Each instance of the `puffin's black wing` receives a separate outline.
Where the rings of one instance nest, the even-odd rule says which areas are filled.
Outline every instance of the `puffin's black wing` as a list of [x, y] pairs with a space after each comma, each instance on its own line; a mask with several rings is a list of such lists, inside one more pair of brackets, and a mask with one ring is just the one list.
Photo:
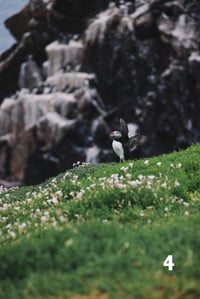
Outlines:
[[143, 135], [138, 135], [140, 134], [136, 135], [132, 137], [130, 137], [128, 141], [126, 146], [130, 152], [134, 151], [136, 149], [137, 145], [141, 145], [145, 143], [147, 139], [147, 137]]
[[141, 135], [136, 135], [131, 137], [130, 137], [127, 143], [127, 147], [130, 152], [134, 151], [139, 143], [140, 143]]
[[121, 131], [123, 141], [126, 142], [128, 141], [128, 127], [125, 121], [121, 118], [120, 119], [120, 133]]

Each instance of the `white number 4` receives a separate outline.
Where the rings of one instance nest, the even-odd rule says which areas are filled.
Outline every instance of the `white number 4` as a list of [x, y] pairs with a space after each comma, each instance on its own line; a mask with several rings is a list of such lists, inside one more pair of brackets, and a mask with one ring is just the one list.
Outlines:
[[164, 261], [163, 264], [164, 267], [168, 267], [168, 270], [171, 271], [174, 269], [172, 268], [176, 265], [173, 263], [173, 255], [168, 255]]

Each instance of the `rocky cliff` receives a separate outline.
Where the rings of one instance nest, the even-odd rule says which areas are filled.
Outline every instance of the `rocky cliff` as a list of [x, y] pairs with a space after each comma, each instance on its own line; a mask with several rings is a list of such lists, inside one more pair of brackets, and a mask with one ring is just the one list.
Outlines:
[[147, 135], [147, 143], [136, 151], [135, 157], [149, 156], [172, 151], [199, 141], [200, 124], [198, 115], [200, 102], [199, 95], [200, 47], [199, 24], [200, 5], [198, 1], [164, 1], [158, 0], [112, 1], [89, 0], [85, 1], [73, 0], [30, 0], [27, 6], [20, 12], [8, 19], [5, 24], [17, 40], [14, 46], [0, 56], [0, 180], [18, 181], [28, 184], [37, 183], [70, 167], [79, 160], [91, 163], [115, 160], [108, 138], [109, 131], [118, 125], [119, 117], [126, 119], [132, 131]]

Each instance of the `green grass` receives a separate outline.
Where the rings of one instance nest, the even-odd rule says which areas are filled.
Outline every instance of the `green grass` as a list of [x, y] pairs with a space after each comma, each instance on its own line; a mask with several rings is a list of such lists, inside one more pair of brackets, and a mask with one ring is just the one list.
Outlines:
[[[106, 299], [136, 298], [147, 299], [175, 298], [192, 299], [200, 298], [200, 288], [199, 284], [200, 274], [199, 264], [200, 258], [200, 219], [199, 215], [200, 205], [200, 144], [192, 146], [186, 150], [148, 159], [118, 163], [90, 165], [73, 169], [47, 181], [41, 185], [32, 187], [23, 187], [0, 194], [0, 298], [15, 299], [49, 298], [54, 299], [68, 298], [79, 299], [83, 298]], [[163, 267], [163, 262], [168, 255], [173, 255], [174, 266], [173, 271], [169, 271], [167, 267]]]

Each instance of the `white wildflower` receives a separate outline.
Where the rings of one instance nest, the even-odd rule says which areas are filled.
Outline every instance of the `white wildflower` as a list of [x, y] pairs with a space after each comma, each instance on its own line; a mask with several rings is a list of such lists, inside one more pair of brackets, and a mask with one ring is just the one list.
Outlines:
[[72, 246], [74, 242], [74, 240], [73, 239], [69, 239], [65, 242], [65, 246], [68, 247]]
[[61, 190], [57, 190], [59, 191], [56, 191], [55, 195], [56, 193], [56, 197], [57, 195], [60, 199], [63, 195], [63, 194]]
[[47, 200], [47, 203], [50, 204], [57, 204], [58, 203], [58, 199], [55, 197], [52, 198]]
[[176, 168], [181, 168], [182, 167], [182, 163], [178, 163], [176, 166]]
[[26, 223], [25, 222], [19, 225], [20, 228], [25, 228], [26, 227]]
[[63, 216], [62, 214], [59, 218], [59, 220], [63, 223], [64, 223], [68, 222], [68, 218]]
[[18, 206], [14, 207], [14, 209], [18, 211], [19, 209], [20, 211], [20, 207]]
[[5, 203], [3, 205], [3, 210], [7, 210], [9, 207], [9, 205]]
[[135, 187], [139, 185], [140, 184], [142, 183], [138, 180], [133, 180], [128, 182], [130, 186]]
[[162, 186], [165, 190], [167, 187], [167, 183], [165, 182], [161, 184], [161, 188]]
[[157, 166], [160, 167], [162, 163], [161, 162], [157, 162]]
[[83, 194], [84, 196], [85, 191], [86, 190], [82, 189], [78, 192], [77, 191], [76, 197], [78, 200], [82, 200]]
[[144, 163], [146, 166], [149, 166], [149, 160], [145, 160]]
[[180, 186], [180, 185], [179, 181], [175, 180], [174, 185], [176, 187]]
[[23, 224], [19, 224], [19, 232], [22, 232], [26, 227], [26, 223], [21, 223]]
[[69, 181], [74, 185], [76, 185], [78, 178], [78, 176], [77, 175], [73, 175], [72, 179]]
[[26, 200], [29, 205], [32, 201], [32, 198], [27, 198]]
[[126, 185], [121, 183], [119, 183], [115, 186], [120, 189], [125, 189], [126, 187]]
[[178, 200], [178, 203], [183, 204], [184, 200], [182, 198]]
[[[100, 183], [102, 181], [104, 181], [108, 178], [104, 177], [100, 177], [99, 179]], [[112, 173], [111, 178], [119, 175], [117, 174], [113, 174]]]
[[57, 221], [53, 221], [55, 222], [52, 222], [52, 226], [55, 227], [57, 226]]
[[172, 198], [171, 203], [175, 203], [177, 201], [176, 197], [174, 198]]
[[9, 236], [14, 239], [16, 238], [16, 233], [14, 231], [10, 231], [9, 229], [8, 234]]
[[150, 189], [152, 188], [152, 181], [147, 181], [147, 188]]
[[131, 174], [129, 173], [127, 173], [126, 176], [129, 180], [131, 178]]
[[130, 243], [129, 242], [125, 242], [124, 244], [124, 248], [128, 249], [130, 247]]
[[48, 219], [48, 217], [44, 215], [44, 216], [41, 217], [41, 222], [46, 222]]
[[36, 215], [40, 215], [41, 212], [39, 208], [38, 207], [35, 211]]
[[140, 212], [140, 216], [143, 217], [145, 216], [145, 214], [143, 210]]
[[127, 172], [128, 169], [129, 168], [124, 166], [120, 168], [122, 171]]
[[69, 181], [74, 185], [76, 185], [76, 183], [77, 181], [73, 179]]
[[64, 181], [69, 175], [69, 172], [66, 172], [63, 177]]
[[9, 217], [1, 217], [2, 221], [6, 222], [8, 218]]

